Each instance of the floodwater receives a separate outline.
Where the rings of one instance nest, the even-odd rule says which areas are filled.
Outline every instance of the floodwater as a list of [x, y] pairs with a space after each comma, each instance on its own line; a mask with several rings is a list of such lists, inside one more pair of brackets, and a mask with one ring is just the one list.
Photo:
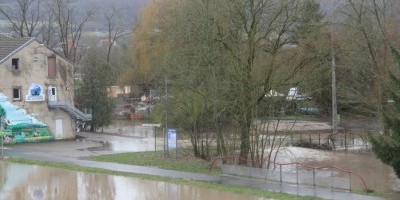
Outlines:
[[109, 200], [113, 199], [118, 200], [137, 200], [144, 199], [148, 200], [157, 199], [180, 199], [184, 200], [191, 199], [208, 199], [231, 200], [259, 200], [264, 198], [244, 196], [236, 194], [201, 188], [184, 185], [179, 185], [170, 183], [150, 181], [140, 179], [108, 175], [77, 172], [37, 166], [9, 163], [0, 161], [0, 200], [30, 200], [28, 199], [37, 200], [53, 199], [64, 200]]
[[[367, 153], [355, 152], [350, 152], [326, 151], [294, 147], [289, 147], [283, 149], [278, 160], [282, 162], [299, 162], [312, 167], [331, 166], [354, 172], [360, 175], [365, 181], [369, 189], [379, 192], [400, 192], [400, 179], [397, 178], [393, 170], [390, 166], [384, 164], [379, 160], [375, 156], [372, 152]], [[334, 177], [338, 177], [346, 179], [349, 179], [349, 174], [335, 170], [333, 171]], [[353, 188], [362, 189], [360, 181], [352, 174], [352, 184]], [[332, 176], [331, 169], [325, 170], [319, 170], [317, 175], [328, 177]]]
[[[287, 153], [283, 153], [277, 161], [282, 163], [295, 162], [299, 162], [309, 166], [317, 167], [324, 166], [331, 166], [340, 168], [354, 172], [362, 176], [366, 183], [369, 189], [379, 192], [391, 192], [400, 194], [400, 179], [397, 178], [392, 168], [379, 161], [372, 153], [348, 152], [348, 153], [336, 151], [325, 151], [293, 147], [287, 147]], [[100, 147], [89, 148], [88, 150], [94, 152], [99, 152], [103, 151], [112, 152], [119, 152], [153, 150], [155, 145], [161, 151], [163, 143], [162, 138], [157, 138], [157, 141], [154, 140], [154, 127], [135, 126], [120, 122], [104, 131], [115, 135], [128, 136], [122, 140], [119, 138], [117, 139], [103, 140]], [[351, 189], [362, 189], [362, 185], [353, 174], [349, 181], [349, 174], [330, 170], [318, 170], [317, 175], [320, 180], [326, 180], [328, 185], [331, 177], [336, 177], [342, 180], [345, 188], [349, 188], [348, 184], [351, 183]], [[289, 166], [289, 171], [293, 172], [295, 168]], [[364, 148], [362, 141], [357, 147]], [[358, 140], [353, 140], [353, 142], [359, 144]]]
[[[396, 176], [393, 170], [390, 166], [384, 164], [373, 155], [373, 153], [352, 153], [334, 152], [333, 156], [326, 160], [322, 161], [316, 161], [312, 159], [307, 159], [305, 162], [306, 164], [314, 166], [333, 166], [349, 170], [358, 174], [364, 179], [370, 189], [380, 192], [394, 192], [392, 191], [400, 192], [400, 180]], [[345, 178], [349, 177], [347, 173], [342, 173], [338, 172], [336, 176]], [[356, 186], [356, 184], [361, 184], [356, 182], [356, 177], [353, 176], [353, 186]]]
[[[396, 176], [392, 168], [384, 164], [380, 161], [371, 153], [350, 152], [348, 153], [336, 151], [326, 151], [292, 147], [286, 147], [287, 153], [283, 153], [277, 161], [282, 163], [295, 162], [299, 162], [309, 166], [319, 167], [320, 166], [331, 166], [340, 168], [354, 172], [362, 176], [367, 184], [368, 188], [378, 192], [400, 192], [400, 181]], [[99, 152], [103, 151], [108, 152], [123, 152], [148, 151], [154, 150], [155, 145], [154, 134], [154, 127], [140, 127], [126, 126], [126, 124], [118, 124], [106, 131], [117, 130], [121, 131], [122, 135], [129, 135], [132, 137], [128, 137], [121, 140], [121, 138], [102, 141], [100, 146], [87, 149], [92, 152]], [[328, 178], [332, 176], [348, 180], [349, 174], [336, 171], [332, 172], [329, 170], [321, 170], [317, 172], [319, 176], [323, 176]], [[353, 189], [361, 189], [362, 186], [356, 177], [353, 176], [351, 181]], [[162, 138], [157, 138], [156, 144], [158, 150], [163, 149], [163, 143]], [[290, 171], [294, 171], [291, 167]]]
[[[155, 143], [154, 139], [138, 139], [136, 140], [128, 139], [126, 140], [118, 140], [120, 141], [112, 140], [108, 141], [100, 142], [101, 146], [88, 148], [87, 150], [92, 151], [111, 151], [116, 153], [121, 152], [133, 152], [146, 151], [150, 151], [155, 150]], [[158, 150], [162, 149], [161, 143], [156, 146]]]

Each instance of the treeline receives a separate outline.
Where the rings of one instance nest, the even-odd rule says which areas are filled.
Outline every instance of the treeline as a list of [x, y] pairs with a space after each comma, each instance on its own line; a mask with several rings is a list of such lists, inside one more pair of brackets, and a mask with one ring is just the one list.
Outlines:
[[168, 85], [167, 108], [160, 108], [168, 124], [180, 128], [190, 136], [196, 156], [208, 158], [210, 144], [216, 144], [218, 153], [229, 154], [226, 143], [228, 138], [238, 138], [235, 144], [240, 147], [240, 157], [262, 158], [258, 149], [266, 145], [266, 139], [255, 133], [261, 129], [254, 126], [257, 118], [260, 122], [278, 118], [280, 113], [275, 111], [280, 108], [289, 109], [294, 107], [286, 101], [280, 101], [266, 97], [272, 89], [286, 95], [289, 88], [297, 86], [312, 96], [314, 102], [327, 112], [331, 112], [332, 92], [331, 82], [332, 60], [335, 60], [337, 87], [338, 110], [341, 115], [358, 115], [380, 117], [390, 101], [384, 89], [387, 79], [387, 71], [393, 67], [390, 48], [399, 44], [399, 27], [398, 0], [352, 0], [344, 1], [328, 13], [321, 11], [321, 6], [317, 0], [239, 0], [221, 1], [205, 0], [183, 1], [168, 0], [166, 1], [153, 1], [143, 9], [132, 37], [131, 55], [134, 65], [129, 71], [119, 78], [120, 83], [141, 85], [144, 89], [154, 87], [165, 89]]

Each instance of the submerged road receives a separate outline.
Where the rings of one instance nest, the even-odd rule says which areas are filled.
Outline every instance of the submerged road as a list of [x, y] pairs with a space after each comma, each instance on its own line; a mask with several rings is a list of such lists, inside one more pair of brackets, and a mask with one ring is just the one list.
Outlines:
[[153, 146], [149, 145], [144, 145], [142, 149], [147, 151], [154, 149], [154, 144], [154, 139], [148, 138], [132, 137], [134, 138], [121, 137], [113, 135], [88, 133], [80, 133], [80, 136], [86, 138], [83, 140], [59, 141], [48, 143], [31, 143], [8, 146], [4, 148], [5, 157], [16, 157], [34, 160], [48, 161], [71, 164], [86, 167], [91, 167], [123, 172], [151, 175], [174, 178], [211, 182], [215, 182], [219, 183], [256, 188], [268, 191], [287, 193], [302, 196], [313, 196], [328, 199], [334, 199], [341, 200], [345, 199], [352, 200], [377, 200], [382, 198], [352, 193], [345, 190], [333, 190], [329, 188], [324, 188], [304, 186], [292, 184], [240, 177], [223, 175], [219, 176], [214, 176], [205, 174], [193, 173], [171, 170], [160, 169], [155, 167], [136, 166], [123, 164], [85, 160], [84, 157], [95, 155], [117, 153], [111, 150], [101, 151], [91, 151], [90, 149], [102, 147], [104, 141], [120, 141], [131, 142], [134, 144], [152, 144]]

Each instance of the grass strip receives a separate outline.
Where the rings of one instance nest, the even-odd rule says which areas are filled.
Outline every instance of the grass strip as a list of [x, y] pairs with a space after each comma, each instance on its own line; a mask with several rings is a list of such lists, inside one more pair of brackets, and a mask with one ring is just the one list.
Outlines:
[[216, 183], [210, 182], [195, 181], [182, 179], [178, 179], [163, 177], [131, 173], [114, 171], [110, 170], [89, 167], [85, 167], [62, 163], [45, 161], [30, 160], [26, 159], [18, 158], [9, 158], [5, 161], [16, 163], [42, 166], [55, 168], [74, 171], [78, 171], [82, 172], [104, 174], [136, 178], [153, 181], [171, 183], [181, 185], [185, 185], [220, 191], [227, 192], [244, 195], [260, 197], [271, 199], [294, 200], [317, 200], [322, 198], [307, 196], [298, 196], [289, 194], [273, 192], [266, 191], [258, 189]]
[[220, 169], [216, 167], [213, 168], [210, 174], [210, 165], [211, 163], [202, 159], [196, 158], [191, 155], [189, 156], [178, 156], [172, 155], [164, 158], [162, 150], [157, 152], [151, 151], [153, 152], [141, 152], [125, 153], [105, 155], [98, 156], [94, 156], [87, 158], [90, 160], [104, 162], [110, 162], [124, 164], [132, 165], [147, 166], [156, 167], [164, 169], [174, 170], [187, 172], [198, 173], [217, 175], [221, 173]]

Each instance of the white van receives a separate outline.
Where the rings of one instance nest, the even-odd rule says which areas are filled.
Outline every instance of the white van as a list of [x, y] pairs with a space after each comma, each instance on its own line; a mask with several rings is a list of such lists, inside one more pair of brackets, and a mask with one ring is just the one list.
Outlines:
[[311, 100], [311, 97], [307, 95], [303, 94], [299, 94], [298, 91], [297, 87], [292, 87], [291, 89], [290, 87], [288, 94], [286, 98], [286, 100], [290, 101], [293, 100]]

